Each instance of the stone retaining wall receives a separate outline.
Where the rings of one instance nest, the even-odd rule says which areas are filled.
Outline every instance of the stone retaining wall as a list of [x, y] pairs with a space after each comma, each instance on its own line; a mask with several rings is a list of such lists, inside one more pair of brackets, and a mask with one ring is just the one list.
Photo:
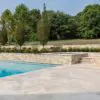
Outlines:
[[87, 54], [83, 53], [52, 53], [38, 54], [31, 54], [23, 53], [25, 54], [17, 53], [0, 53], [0, 60], [6, 60], [21, 61], [31, 62], [42, 63], [57, 64], [74, 64], [79, 63], [83, 56], [84, 57], [89, 56]]

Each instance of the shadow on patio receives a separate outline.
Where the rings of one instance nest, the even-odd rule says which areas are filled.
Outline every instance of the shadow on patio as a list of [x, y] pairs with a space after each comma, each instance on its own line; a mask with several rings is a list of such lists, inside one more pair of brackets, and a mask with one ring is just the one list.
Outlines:
[[26, 95], [0, 95], [0, 100], [100, 100], [100, 92], [88, 92], [86, 93], [68, 93], [54, 94], [40, 94]]

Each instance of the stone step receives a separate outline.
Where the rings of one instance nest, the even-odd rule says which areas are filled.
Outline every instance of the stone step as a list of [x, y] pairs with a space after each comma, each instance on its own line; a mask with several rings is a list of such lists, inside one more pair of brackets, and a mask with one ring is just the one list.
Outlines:
[[92, 57], [83, 57], [80, 62], [83, 63], [94, 63], [94, 62]]

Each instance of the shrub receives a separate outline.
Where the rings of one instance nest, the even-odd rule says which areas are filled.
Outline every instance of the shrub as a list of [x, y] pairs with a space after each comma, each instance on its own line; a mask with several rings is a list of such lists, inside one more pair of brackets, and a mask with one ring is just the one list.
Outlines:
[[1, 52], [5, 52], [5, 53], [10, 51], [10, 48], [7, 48], [3, 47], [2, 49], [1, 47]]
[[89, 52], [91, 50], [87, 47], [85, 47], [84, 49], [83, 47], [83, 52]]
[[79, 53], [80, 49], [81, 48], [72, 48], [72, 49], [73, 52], [77, 52], [78, 51]]
[[91, 48], [91, 52], [100, 52], [100, 48]]
[[43, 53], [56, 52], [100, 52], [100, 48], [92, 48], [86, 47], [82, 48], [70, 47], [66, 49], [64, 49], [60, 47], [52, 47], [48, 49], [46, 48], [41, 49], [40, 51], [36, 48], [27, 48], [25, 47], [20, 50], [16, 48], [8, 48], [2, 47], [4, 48], [0, 48], [0, 52], [11, 53]]
[[49, 50], [45, 48], [42, 49], [38, 52], [43, 53], [49, 53]]
[[22, 53], [27, 53], [27, 48], [25, 47], [24, 46], [21, 50]]
[[15, 53], [17, 52], [17, 48], [13, 47], [15, 48], [11, 48], [10, 52]]
[[37, 48], [33, 48], [32, 51], [32, 53], [39, 53], [39, 50]]
[[61, 52], [68, 52], [68, 50], [63, 48], [61, 48]]
[[62, 48], [60, 47], [51, 47], [50, 50], [52, 52], [61, 52]]
[[67, 50], [68, 52], [72, 52], [73, 50], [72, 46], [71, 48], [70, 46]]
[[79, 51], [77, 52], [81, 52], [81, 48], [76, 48], [76, 52]]
[[32, 53], [32, 48], [27, 48], [26, 52], [27, 50], [27, 53]]

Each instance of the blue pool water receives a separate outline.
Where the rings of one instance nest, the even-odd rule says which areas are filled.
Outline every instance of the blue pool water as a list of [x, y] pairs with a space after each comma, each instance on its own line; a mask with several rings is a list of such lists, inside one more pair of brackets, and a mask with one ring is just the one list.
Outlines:
[[0, 61], [0, 77], [11, 76], [9, 75], [19, 74], [27, 72], [34, 71], [42, 69], [51, 67], [55, 67], [57, 65], [50, 64], [46, 64], [32, 63], [22, 62], [8, 61]]

